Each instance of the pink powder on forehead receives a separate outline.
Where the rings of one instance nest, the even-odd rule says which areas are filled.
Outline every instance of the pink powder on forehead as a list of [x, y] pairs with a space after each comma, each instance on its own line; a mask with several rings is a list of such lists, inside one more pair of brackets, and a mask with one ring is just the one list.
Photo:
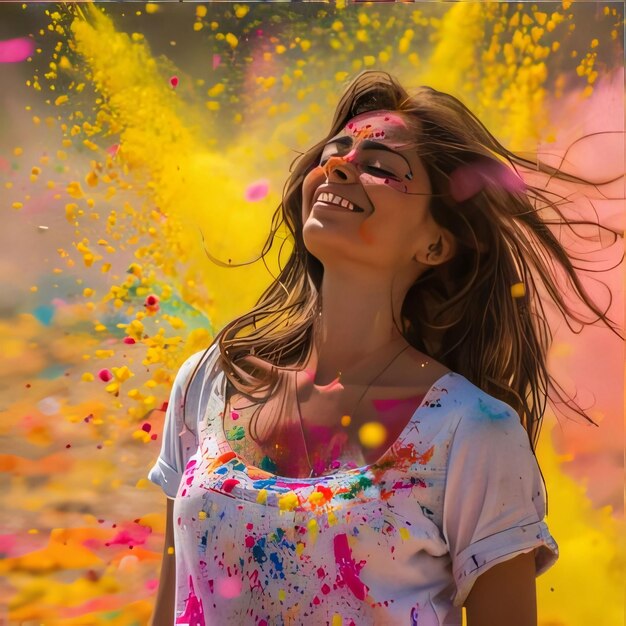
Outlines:
[[344, 129], [345, 133], [357, 139], [385, 139], [389, 142], [393, 142], [399, 146], [407, 143], [405, 137], [401, 138], [396, 135], [405, 131], [410, 130], [406, 122], [399, 114], [389, 111], [375, 111], [361, 114], [350, 120], [346, 125]]
[[352, 124], [358, 123], [365, 119], [374, 122], [384, 122], [394, 130], [407, 129], [408, 127], [405, 121], [400, 114], [392, 111], [373, 111], [371, 112], [366, 112], [358, 115], [351, 119], [347, 126], [348, 128]]

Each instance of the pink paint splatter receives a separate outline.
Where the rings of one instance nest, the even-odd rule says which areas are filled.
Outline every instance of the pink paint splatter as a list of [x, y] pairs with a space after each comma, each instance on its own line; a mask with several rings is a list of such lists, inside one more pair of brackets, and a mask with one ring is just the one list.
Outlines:
[[369, 589], [359, 578], [359, 573], [367, 561], [360, 561], [357, 565], [352, 556], [351, 549], [348, 543], [347, 534], [343, 533], [334, 537], [334, 551], [335, 561], [339, 570], [337, 579], [337, 583], [341, 585], [345, 584], [355, 596], [360, 600], [364, 600], [368, 593]]
[[202, 600], [196, 596], [193, 583], [193, 579], [191, 575], [189, 575], [189, 594], [185, 601], [185, 608], [184, 613], [176, 618], [175, 624], [184, 624], [187, 626], [206, 626], [203, 609]]
[[0, 63], [12, 63], [24, 61], [34, 52], [34, 43], [31, 39], [25, 38], [15, 38], [6, 40], [0, 41]]
[[266, 197], [269, 192], [269, 181], [266, 179], [262, 179], [248, 186], [245, 193], [245, 198], [247, 201], [254, 202], [259, 201]]

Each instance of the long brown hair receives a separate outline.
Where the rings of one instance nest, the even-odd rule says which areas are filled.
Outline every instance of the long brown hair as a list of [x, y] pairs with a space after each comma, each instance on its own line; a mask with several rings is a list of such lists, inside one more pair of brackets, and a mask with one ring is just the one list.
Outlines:
[[[215, 337], [221, 366], [231, 388], [261, 404], [277, 392], [281, 382], [274, 367], [269, 374], [256, 369], [246, 358], [253, 355], [281, 368], [302, 368], [310, 356], [323, 271], [322, 263], [307, 251], [302, 237], [302, 185], [307, 172], [318, 164], [324, 144], [339, 132], [352, 117], [371, 110], [399, 111], [415, 131], [419, 155], [428, 173], [433, 191], [429, 207], [435, 221], [455, 235], [458, 250], [452, 259], [423, 273], [408, 290], [401, 310], [402, 332], [408, 343], [457, 372], [489, 394], [506, 402], [518, 412], [534, 451], [550, 388], [564, 401], [545, 364], [552, 337], [537, 287], [537, 280], [568, 322], [570, 318], [583, 325], [600, 320], [623, 340], [615, 325], [587, 294], [566, 251], [549, 227], [591, 225], [613, 234], [614, 242], [621, 233], [596, 222], [566, 219], [559, 207], [567, 199], [530, 185], [485, 184], [468, 198], [454, 190], [455, 175], [474, 166], [474, 172], [496, 172], [495, 181], [519, 176], [518, 166], [575, 184], [602, 185], [615, 180], [594, 183], [516, 154], [504, 148], [462, 102], [450, 95], [422, 85], [409, 93], [387, 72], [367, 70], [352, 79], [339, 100], [328, 135], [294, 160], [261, 257], [267, 253], [281, 224], [285, 225], [295, 246], [285, 266], [250, 311], [229, 322]], [[591, 322], [579, 319], [562, 297], [563, 284], [555, 272], [552, 260], [565, 272], [571, 290], [597, 318]], [[596, 424], [571, 397], [568, 404], [590, 422]], [[522, 282], [521, 293], [512, 293], [512, 286]], [[213, 261], [224, 267], [236, 267], [217, 260], [207, 252]]]

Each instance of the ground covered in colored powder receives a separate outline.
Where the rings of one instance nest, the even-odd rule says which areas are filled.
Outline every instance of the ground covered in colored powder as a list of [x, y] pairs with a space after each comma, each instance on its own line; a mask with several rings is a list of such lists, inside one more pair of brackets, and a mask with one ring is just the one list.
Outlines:
[[[345, 82], [363, 68], [387, 69], [408, 86], [427, 84], [460, 97], [508, 148], [558, 161], [568, 144], [589, 132], [623, 130], [623, 15], [617, 3], [343, 3], [330, 4], [161, 4], [0, 5], [0, 181], [2, 196], [0, 326], [2, 403], [0, 425], [0, 469], [5, 480], [0, 546], [0, 621], [12, 624], [147, 625], [154, 601], [164, 532], [164, 498], [144, 477], [158, 454], [165, 404], [174, 375], [185, 357], [207, 346], [218, 328], [251, 306], [272, 278], [263, 262], [228, 268], [258, 259], [292, 159], [322, 137]], [[538, 455], [548, 486], [550, 527], [562, 550], [559, 563], [538, 580], [540, 626], [614, 625], [622, 617], [623, 538], [621, 346], [606, 331], [591, 329], [578, 336], [559, 328], [551, 357], [552, 372], [575, 388], [601, 428], [547, 416]], [[601, 178], [622, 174], [623, 136], [601, 135], [579, 144], [567, 156], [573, 171]], [[366, 592], [348, 548], [339, 541], [335, 546], [339, 578], [358, 598]], [[292, 248], [283, 230], [266, 260], [274, 276]], [[621, 203], [594, 197], [604, 222], [621, 229]], [[621, 266], [602, 277], [617, 296], [611, 317], [621, 319]], [[619, 261], [622, 250], [579, 251], [609, 267]], [[591, 294], [604, 299], [605, 291], [587, 281]], [[287, 512], [295, 505], [287, 493], [281, 505]], [[255, 555], [266, 560], [265, 546], [257, 544]], [[211, 263], [204, 249], [225, 265]], [[327, 497], [320, 491], [313, 506]]]

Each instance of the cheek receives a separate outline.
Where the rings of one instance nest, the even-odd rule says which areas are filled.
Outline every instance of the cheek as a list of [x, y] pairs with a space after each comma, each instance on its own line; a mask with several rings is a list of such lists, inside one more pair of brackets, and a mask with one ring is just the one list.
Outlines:
[[302, 206], [303, 212], [308, 212], [311, 207], [311, 203], [313, 195], [318, 186], [323, 183], [325, 179], [325, 175], [321, 166], [316, 166], [305, 176], [302, 187]]

